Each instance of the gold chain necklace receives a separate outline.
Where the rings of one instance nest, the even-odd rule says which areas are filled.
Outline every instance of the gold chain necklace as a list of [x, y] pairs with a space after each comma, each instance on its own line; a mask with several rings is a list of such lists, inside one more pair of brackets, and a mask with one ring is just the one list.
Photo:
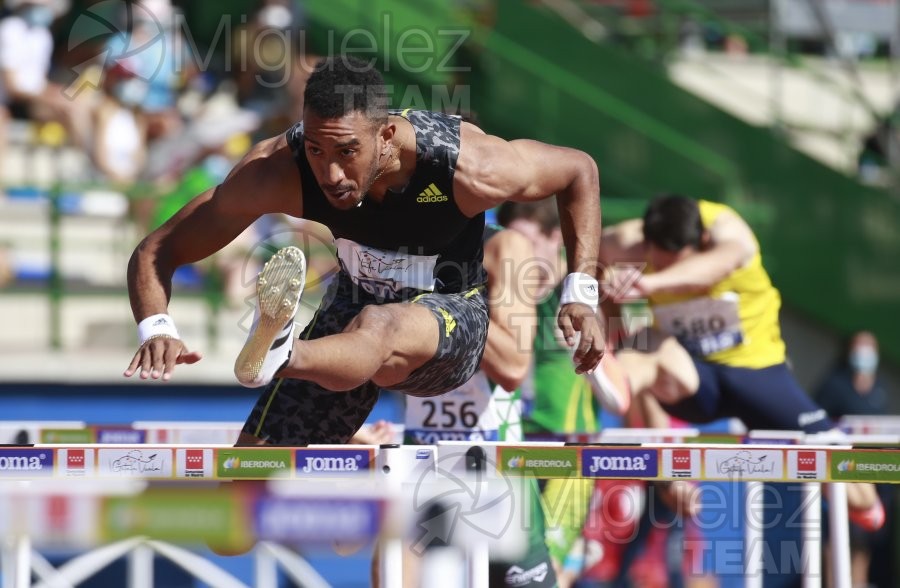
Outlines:
[[[392, 164], [396, 157], [394, 149], [394, 145], [392, 141], [391, 148], [391, 153], [390, 158], [386, 164], [376, 175], [371, 182], [374, 184]], [[398, 152], [402, 150], [402, 145], [398, 140], [396, 146]]]

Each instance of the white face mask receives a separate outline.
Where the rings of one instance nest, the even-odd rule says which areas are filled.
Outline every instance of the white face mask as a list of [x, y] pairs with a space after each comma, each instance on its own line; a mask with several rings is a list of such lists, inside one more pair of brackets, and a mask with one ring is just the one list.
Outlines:
[[877, 369], [879, 361], [879, 356], [877, 351], [874, 347], [868, 346], [860, 346], [851, 350], [849, 357], [849, 364], [854, 371], [867, 374], [873, 374]]

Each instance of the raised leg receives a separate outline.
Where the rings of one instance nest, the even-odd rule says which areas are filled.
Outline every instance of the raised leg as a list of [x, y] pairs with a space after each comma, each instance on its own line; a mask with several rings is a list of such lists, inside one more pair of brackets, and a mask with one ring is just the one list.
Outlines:
[[429, 308], [415, 304], [402, 303], [366, 306], [342, 333], [310, 340], [296, 340], [289, 363], [279, 372], [278, 376], [313, 381], [325, 388], [336, 391], [352, 390], [370, 380], [385, 388], [404, 381], [416, 369], [431, 359], [436, 353], [439, 340], [438, 324]]

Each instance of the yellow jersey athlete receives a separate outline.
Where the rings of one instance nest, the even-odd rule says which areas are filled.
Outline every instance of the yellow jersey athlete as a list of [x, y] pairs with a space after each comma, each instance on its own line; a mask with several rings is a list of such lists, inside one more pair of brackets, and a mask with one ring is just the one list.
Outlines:
[[[779, 314], [781, 299], [762, 264], [758, 242], [746, 222], [725, 205], [668, 194], [652, 200], [641, 219], [626, 221], [604, 231], [599, 259], [609, 270], [607, 288], [615, 299], [647, 299], [653, 314], [653, 327], [630, 338], [634, 348], [621, 349], [617, 355], [635, 394], [641, 395], [641, 407], [655, 398], [670, 415], [697, 424], [727, 417], [739, 417], [749, 429], [801, 430], [810, 433], [831, 430], [835, 426], [797, 383], [785, 361], [785, 345], [780, 333]], [[857, 484], [848, 489], [852, 519], [865, 528], [878, 528], [883, 522], [884, 512], [872, 486]], [[653, 410], [647, 410], [648, 423], [655, 424]], [[623, 270], [622, 264], [634, 264]]]

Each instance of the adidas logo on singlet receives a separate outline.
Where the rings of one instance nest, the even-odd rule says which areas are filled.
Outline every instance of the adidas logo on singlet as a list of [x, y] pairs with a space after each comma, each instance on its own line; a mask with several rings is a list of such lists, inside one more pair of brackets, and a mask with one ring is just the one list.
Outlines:
[[425, 190], [420, 193], [416, 200], [419, 203], [429, 203], [444, 202], [448, 201], [448, 197], [442, 193], [438, 187], [432, 182]]

